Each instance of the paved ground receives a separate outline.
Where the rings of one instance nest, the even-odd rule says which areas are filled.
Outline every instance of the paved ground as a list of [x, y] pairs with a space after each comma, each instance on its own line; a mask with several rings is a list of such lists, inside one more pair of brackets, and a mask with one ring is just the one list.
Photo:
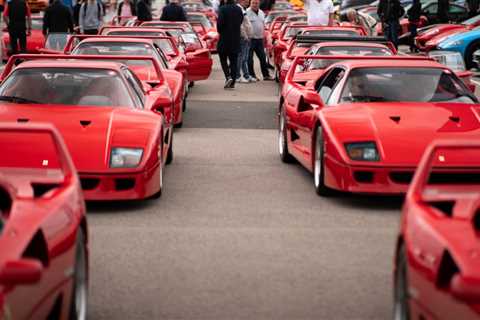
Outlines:
[[221, 73], [217, 69], [210, 81], [196, 84], [191, 94], [184, 128], [175, 132], [175, 161], [167, 168], [164, 194], [160, 200], [141, 203], [89, 205], [89, 216], [91, 239], [91, 268], [90, 319], [370, 319], [388, 319], [391, 307], [391, 265], [395, 234], [399, 217], [400, 199], [340, 196], [329, 200], [315, 196], [310, 175], [297, 165], [283, 165], [277, 156], [275, 123], [276, 87], [274, 83], [238, 86], [235, 92], [223, 91]]

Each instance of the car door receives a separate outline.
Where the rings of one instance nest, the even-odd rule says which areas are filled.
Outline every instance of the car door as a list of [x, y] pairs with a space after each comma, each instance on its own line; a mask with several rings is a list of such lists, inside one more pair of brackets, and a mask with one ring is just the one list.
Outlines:
[[450, 4], [449, 7], [449, 16], [450, 20], [457, 22], [459, 22], [463, 21], [468, 18], [468, 12], [466, 8], [459, 5], [454, 4]]
[[310, 167], [311, 163], [313, 131], [314, 131], [317, 117], [317, 113], [320, 108], [328, 105], [335, 90], [345, 75], [345, 70], [341, 67], [330, 70], [321, 81], [317, 91], [324, 106], [312, 105], [306, 102], [305, 99], [301, 98], [295, 110], [296, 114], [295, 116], [297, 120], [297, 133], [299, 138], [300, 148], [303, 155], [306, 166]]

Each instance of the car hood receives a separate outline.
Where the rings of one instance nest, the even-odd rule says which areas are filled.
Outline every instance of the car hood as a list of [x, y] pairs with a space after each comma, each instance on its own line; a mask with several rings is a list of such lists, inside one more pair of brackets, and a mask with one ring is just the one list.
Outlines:
[[446, 29], [433, 36], [427, 43], [438, 44], [446, 40], [450, 40], [452, 36], [456, 35], [457, 34], [463, 33], [468, 30], [468, 29], [464, 27], [462, 28], [458, 28]]
[[[109, 154], [112, 146], [131, 147], [144, 147], [148, 140], [148, 121], [144, 121], [146, 128], [132, 128], [131, 123], [137, 114], [141, 115], [142, 111], [138, 111], [127, 108], [62, 106], [62, 105], [49, 106], [41, 105], [22, 105], [8, 104], [0, 104], [0, 116], [2, 121], [19, 122], [25, 121], [32, 122], [52, 122], [60, 132], [66, 143], [78, 172], [102, 172], [108, 169]], [[130, 126], [124, 125], [130, 123]]]
[[451, 43], [455, 41], [464, 40], [471, 37], [480, 36], [480, 30], [465, 30], [467, 31], [463, 31], [455, 32], [449, 36], [445, 36], [445, 38], [440, 40], [441, 41], [440, 45], [445, 46], [449, 46], [450, 44]]
[[431, 38], [443, 33], [449, 30], [460, 29], [466, 29], [466, 26], [462, 25], [443, 24], [439, 24], [432, 28], [427, 30], [427, 31], [421, 33], [418, 37], [421, 38]]
[[401, 166], [415, 166], [423, 154], [426, 147], [435, 138], [464, 138], [471, 137], [480, 138], [480, 107], [471, 104], [425, 103], [370, 103], [360, 104], [354, 104], [342, 105], [329, 109], [322, 110], [322, 115], [327, 123], [330, 131], [343, 150], [343, 144], [350, 142], [375, 141], [380, 152], [382, 165]]

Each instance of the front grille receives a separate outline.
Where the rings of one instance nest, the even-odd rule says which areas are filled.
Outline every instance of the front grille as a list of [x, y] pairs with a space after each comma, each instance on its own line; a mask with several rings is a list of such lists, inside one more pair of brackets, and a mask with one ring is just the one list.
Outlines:
[[394, 171], [389, 174], [390, 179], [394, 182], [400, 184], [409, 184], [413, 178], [414, 172], [404, 171]]
[[115, 187], [116, 191], [122, 191], [126, 190], [133, 189], [135, 185], [135, 179], [129, 178], [123, 178], [119, 179], [115, 179]]
[[92, 190], [98, 187], [99, 183], [100, 183], [100, 179], [96, 178], [82, 178], [80, 179], [81, 185], [83, 190]]

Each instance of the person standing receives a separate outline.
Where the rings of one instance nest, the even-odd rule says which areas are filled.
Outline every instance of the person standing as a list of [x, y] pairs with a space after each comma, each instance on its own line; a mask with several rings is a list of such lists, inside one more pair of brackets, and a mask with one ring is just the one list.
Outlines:
[[217, 23], [217, 30], [219, 34], [219, 40], [217, 46], [217, 50], [223, 72], [225, 76], [225, 89], [232, 89], [235, 87], [235, 83], [237, 76], [237, 68], [238, 56], [240, 49], [240, 31], [243, 20], [243, 15], [242, 10], [235, 2], [235, 0], [227, 0], [225, 4], [219, 7], [219, 13]]
[[307, 19], [308, 25], [317, 26], [332, 26], [334, 21], [334, 15], [335, 9], [332, 0], [306, 0], [307, 10]]
[[18, 53], [18, 47], [20, 44], [20, 51], [24, 54], [27, 50], [27, 38], [31, 33], [31, 15], [30, 10], [26, 1], [22, 0], [12, 0], [8, 2], [6, 8], [4, 12], [4, 19], [7, 26], [10, 39], [11, 49], [11, 54], [15, 54]]
[[96, 0], [88, 0], [83, 3], [80, 9], [79, 16], [79, 22], [80, 32], [85, 34], [89, 34], [93, 35], [98, 34], [99, 29], [102, 23], [103, 12], [103, 8], [101, 4]]
[[74, 28], [73, 17], [69, 7], [68, 7], [62, 3], [62, 0], [54, 0], [53, 3], [48, 6], [45, 12], [43, 19], [43, 33], [45, 37], [50, 33], [74, 33]]
[[449, 0], [438, 0], [437, 15], [437, 23], [448, 23], [449, 21]]
[[414, 0], [412, 5], [411, 7], [407, 12], [408, 19], [409, 23], [410, 39], [410, 49], [411, 53], [418, 52], [418, 49], [415, 44], [415, 38], [417, 35], [417, 29], [420, 21], [421, 11], [421, 4], [419, 0]]
[[386, 40], [392, 42], [395, 47], [398, 48], [398, 32], [400, 27], [399, 20], [404, 14], [404, 10], [399, 1], [400, 0], [380, 0], [378, 8], [377, 13], [382, 23], [383, 30]]
[[[252, 37], [253, 33], [252, 27], [249, 20], [246, 16], [246, 10], [249, 5], [249, 0], [239, 0], [238, 4], [242, 10], [243, 16], [243, 21], [241, 27], [240, 48], [240, 52], [238, 57], [237, 70], [237, 76], [236, 81], [243, 83], [256, 82], [256, 79], [249, 75], [248, 64], [248, 60], [250, 45], [250, 38]], [[240, 76], [243, 71], [243, 77]]]
[[122, 24], [127, 20], [125, 19], [120, 19], [120, 17], [129, 17], [136, 16], [136, 9], [134, 3], [129, 0], [122, 0], [124, 1], [120, 2], [117, 8], [117, 16], [119, 20], [119, 23]]
[[274, 79], [269, 75], [268, 64], [266, 58], [264, 44], [265, 16], [263, 12], [259, 7], [259, 0], [251, 0], [250, 6], [247, 10], [247, 16], [252, 26], [252, 37], [250, 40], [250, 46], [248, 62], [249, 71], [249, 75], [259, 80], [255, 75], [253, 55], [255, 54], [260, 61], [261, 71], [263, 76], [263, 80], [269, 81]]
[[152, 20], [152, 16], [151, 7], [147, 0], [138, 0], [136, 10], [137, 20], [142, 22], [145, 21], [150, 21]]
[[187, 21], [187, 18], [186, 13], [184, 9], [180, 4], [179, 6], [178, 0], [170, 0], [168, 4], [169, 5], [164, 6], [160, 20], [167, 21]]

